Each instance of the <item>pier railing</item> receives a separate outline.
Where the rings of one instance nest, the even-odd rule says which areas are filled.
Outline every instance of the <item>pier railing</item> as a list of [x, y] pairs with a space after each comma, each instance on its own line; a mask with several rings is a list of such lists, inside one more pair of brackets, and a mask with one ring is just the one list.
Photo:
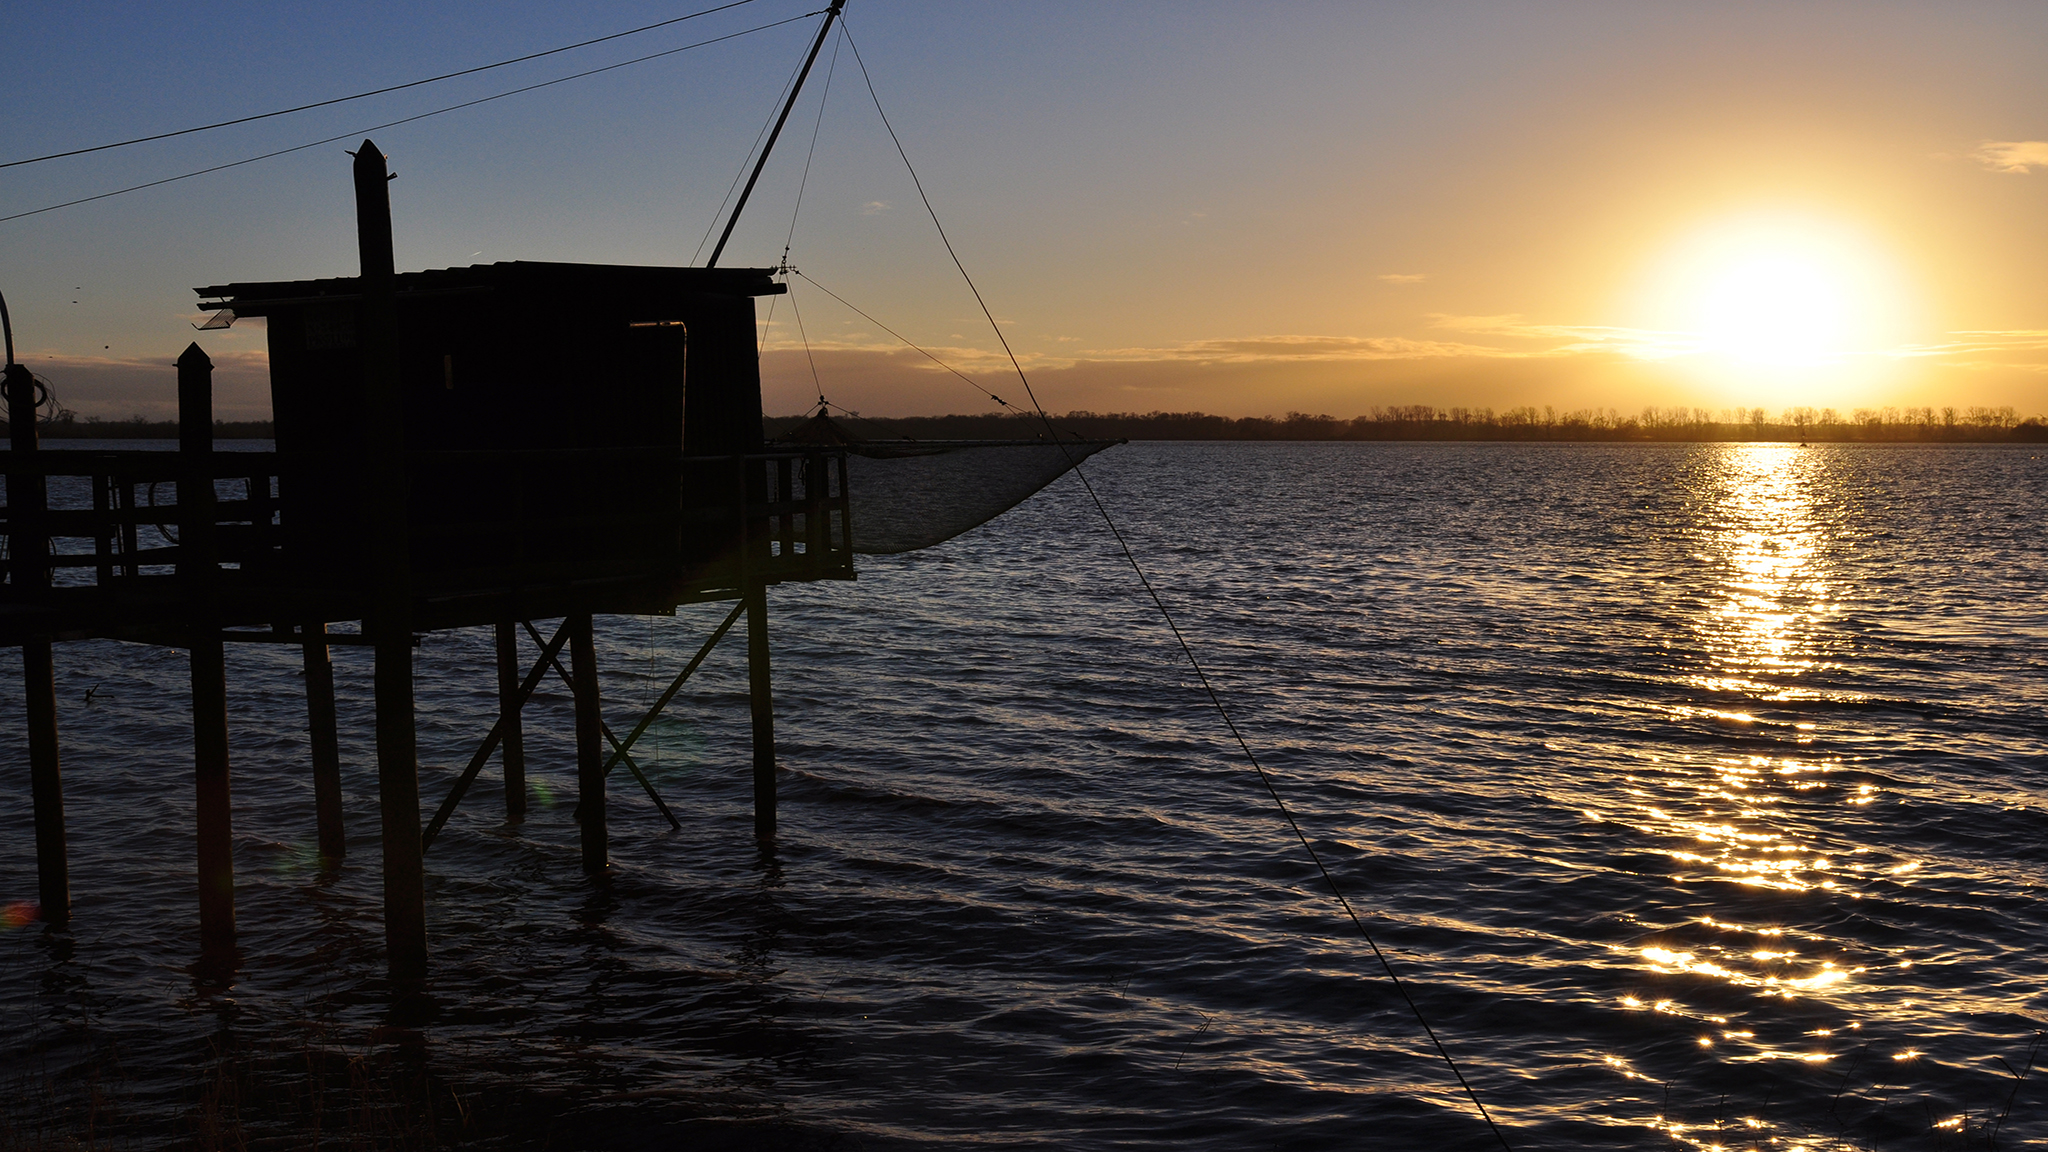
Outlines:
[[[852, 519], [843, 449], [805, 450], [697, 458], [653, 450], [419, 451], [408, 453], [408, 539], [419, 592], [444, 598], [482, 589], [610, 579], [664, 580], [688, 585], [686, 600], [716, 595], [752, 580], [769, 583], [852, 578]], [[202, 559], [182, 539], [205, 504], [211, 581], [222, 592], [356, 592], [367, 575], [361, 461], [264, 452], [101, 451], [43, 449], [0, 453], [0, 472], [14, 496], [0, 514], [6, 548], [0, 602], [61, 608], [130, 593], [163, 596]], [[202, 478], [212, 481], [212, 501], [180, 501], [178, 489]]]

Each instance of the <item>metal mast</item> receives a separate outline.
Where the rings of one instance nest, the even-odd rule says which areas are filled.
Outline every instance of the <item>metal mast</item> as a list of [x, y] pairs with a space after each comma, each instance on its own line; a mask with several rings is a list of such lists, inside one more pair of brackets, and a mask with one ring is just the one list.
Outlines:
[[841, 12], [846, 0], [832, 0], [820, 29], [793, 87], [755, 166], [744, 187], [713, 252], [705, 265], [708, 269], [716, 266], [753, 189], [797, 100], [803, 85], [828, 35], [834, 21]]

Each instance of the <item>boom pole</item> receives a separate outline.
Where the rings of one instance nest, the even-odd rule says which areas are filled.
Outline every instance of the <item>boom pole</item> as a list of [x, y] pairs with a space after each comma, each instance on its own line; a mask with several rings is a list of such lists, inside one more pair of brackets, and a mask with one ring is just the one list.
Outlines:
[[832, 0], [820, 29], [794, 85], [756, 164], [743, 189], [714, 250], [706, 264], [707, 269], [716, 266], [753, 189], [800, 94], [803, 85], [829, 33], [830, 28], [844, 6], [845, 0]]

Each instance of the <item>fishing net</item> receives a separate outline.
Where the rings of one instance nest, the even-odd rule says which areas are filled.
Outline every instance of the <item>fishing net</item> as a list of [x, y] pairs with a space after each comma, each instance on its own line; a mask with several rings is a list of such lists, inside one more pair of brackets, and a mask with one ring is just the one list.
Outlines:
[[848, 449], [847, 482], [852, 513], [854, 552], [873, 555], [894, 554], [933, 546], [985, 523], [1028, 498], [1086, 458], [1120, 440], [951, 441], [859, 440], [822, 414], [786, 435], [787, 443], [833, 444]]

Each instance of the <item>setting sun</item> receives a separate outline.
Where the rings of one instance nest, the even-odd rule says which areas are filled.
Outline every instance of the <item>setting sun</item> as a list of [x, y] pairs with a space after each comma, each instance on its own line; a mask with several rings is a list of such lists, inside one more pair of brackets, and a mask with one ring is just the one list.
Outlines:
[[1853, 285], [1845, 284], [1836, 270], [1797, 252], [1759, 251], [1738, 256], [1710, 274], [1698, 290], [1698, 329], [1706, 349], [1749, 361], [1768, 363], [1809, 363], [1819, 361], [1844, 351], [1845, 329], [1854, 312], [1850, 299]]
[[1687, 353], [1747, 375], [1770, 369], [1810, 369], [1891, 352], [1909, 339], [1902, 277], [1875, 242], [1831, 221], [1791, 215], [1760, 215], [1723, 220], [1698, 229], [1668, 250], [1657, 268], [1649, 297], [1659, 328], [1672, 334]]

